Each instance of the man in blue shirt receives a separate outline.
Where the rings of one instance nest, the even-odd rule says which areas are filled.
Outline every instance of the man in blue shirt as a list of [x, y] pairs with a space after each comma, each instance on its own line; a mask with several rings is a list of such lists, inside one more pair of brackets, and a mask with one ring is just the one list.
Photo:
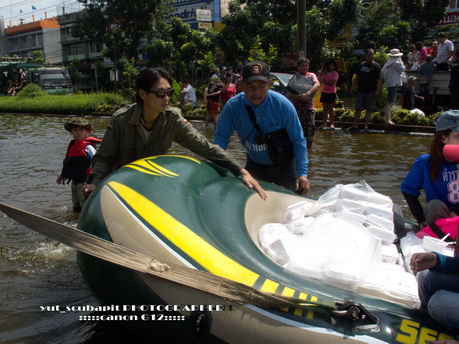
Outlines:
[[[308, 171], [308, 152], [306, 146], [306, 141], [295, 109], [289, 100], [282, 95], [270, 90], [269, 68], [264, 62], [249, 62], [244, 66], [242, 74], [242, 92], [228, 101], [222, 111], [214, 135], [214, 143], [226, 149], [234, 129], [238, 134], [241, 142], [247, 151], [247, 160], [245, 168], [251, 173], [253, 177], [280, 185], [290, 189], [302, 195], [308, 195], [310, 184], [307, 177]], [[275, 163], [271, 160], [266, 143], [260, 142], [260, 134], [252, 122], [247, 107], [251, 108], [258, 125], [264, 135], [280, 129], [285, 129], [293, 146], [294, 157], [287, 162]]]

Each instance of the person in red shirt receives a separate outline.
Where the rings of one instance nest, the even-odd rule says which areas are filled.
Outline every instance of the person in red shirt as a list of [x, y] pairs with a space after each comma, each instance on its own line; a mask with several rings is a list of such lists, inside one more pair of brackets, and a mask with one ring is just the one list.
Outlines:
[[323, 86], [320, 100], [323, 105], [323, 123], [318, 129], [326, 128], [328, 119], [330, 120], [330, 128], [335, 129], [334, 123], [335, 111], [334, 107], [335, 105], [337, 88], [336, 90], [336, 84], [339, 78], [339, 74], [337, 71], [337, 63], [333, 60], [329, 60], [324, 71], [319, 71], [319, 80]]
[[225, 105], [227, 101], [236, 95], [236, 87], [234, 83], [232, 82], [233, 80], [233, 74], [231, 73], [226, 73], [224, 82], [224, 86], [222, 92], [222, 94], [221, 99], [223, 107]]

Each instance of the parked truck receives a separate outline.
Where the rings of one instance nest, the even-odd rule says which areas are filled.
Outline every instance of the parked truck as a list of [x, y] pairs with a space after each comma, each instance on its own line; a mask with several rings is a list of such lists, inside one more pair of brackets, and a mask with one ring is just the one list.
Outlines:
[[27, 77], [27, 81], [35, 83], [41, 86], [47, 93], [52, 94], [68, 94], [73, 93], [73, 87], [70, 76], [68, 72], [65, 68], [55, 67], [41, 67], [28, 70]]
[[40, 85], [43, 90], [50, 94], [68, 94], [73, 93], [73, 87], [69, 73], [65, 68], [57, 67], [50, 67], [42, 64], [19, 62], [10, 63], [8, 62], [2, 62], [0, 65], [3, 69], [3, 73], [1, 74], [3, 93], [7, 94], [9, 88], [14, 87], [19, 89], [32, 82]]

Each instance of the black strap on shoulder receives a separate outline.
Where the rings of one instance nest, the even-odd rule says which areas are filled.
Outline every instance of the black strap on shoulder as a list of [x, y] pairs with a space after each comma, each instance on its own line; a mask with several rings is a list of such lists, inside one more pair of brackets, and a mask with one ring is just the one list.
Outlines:
[[262, 133], [261, 129], [256, 121], [256, 119], [255, 115], [251, 106], [247, 105], [245, 105], [250, 119], [255, 128], [261, 136], [262, 134], [263, 136], [263, 131]]
[[[445, 233], [437, 226], [435, 222], [429, 225], [429, 226], [432, 231], [437, 237], [441, 239], [442, 238], [445, 236]], [[450, 242], [455, 241], [449, 235], [445, 240], [446, 242]]]

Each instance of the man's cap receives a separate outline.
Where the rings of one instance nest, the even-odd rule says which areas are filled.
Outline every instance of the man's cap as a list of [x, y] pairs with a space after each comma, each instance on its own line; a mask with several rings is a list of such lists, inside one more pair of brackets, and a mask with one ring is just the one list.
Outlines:
[[414, 81], [418, 79], [414, 76], [409, 76], [408, 79], [408, 81]]
[[451, 129], [455, 131], [459, 132], [459, 110], [449, 110], [444, 112], [437, 118], [436, 123], [436, 131]]
[[260, 81], [269, 82], [269, 78], [270, 72], [268, 66], [263, 62], [256, 61], [254, 62], [250, 62], [245, 65], [243, 69], [242, 76], [244, 82], [247, 83], [258, 80]]
[[71, 132], [73, 127], [83, 127], [89, 131], [89, 133], [92, 129], [92, 126], [90, 122], [87, 120], [83, 118], [79, 117], [77, 117], [68, 122], [67, 121], [64, 125], [65, 130]]
[[226, 66], [222, 66], [221, 69], [222, 70], [227, 70], [227, 67]]

